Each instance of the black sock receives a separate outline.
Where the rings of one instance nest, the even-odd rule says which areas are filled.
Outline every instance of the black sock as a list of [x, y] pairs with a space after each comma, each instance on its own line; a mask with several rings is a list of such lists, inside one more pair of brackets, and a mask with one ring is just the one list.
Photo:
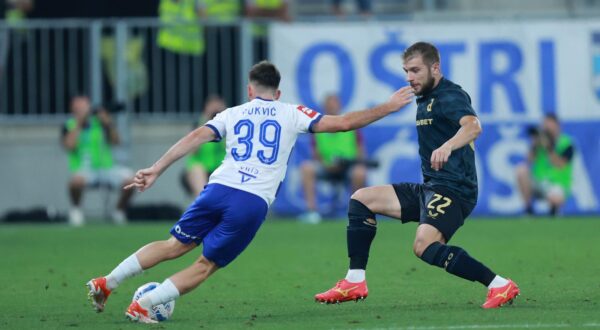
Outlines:
[[376, 224], [375, 214], [362, 203], [354, 199], [351, 199], [349, 205], [348, 218], [349, 216], [349, 223], [347, 227], [347, 239], [348, 255], [350, 259], [350, 269], [365, 269], [368, 261], [370, 246], [375, 236], [377, 227]]
[[444, 268], [448, 272], [459, 277], [472, 281], [476, 281], [486, 286], [490, 284], [496, 275], [488, 268], [480, 262], [473, 258], [464, 250], [460, 247], [445, 245], [438, 242], [435, 242], [428, 246], [420, 258], [429, 264]]

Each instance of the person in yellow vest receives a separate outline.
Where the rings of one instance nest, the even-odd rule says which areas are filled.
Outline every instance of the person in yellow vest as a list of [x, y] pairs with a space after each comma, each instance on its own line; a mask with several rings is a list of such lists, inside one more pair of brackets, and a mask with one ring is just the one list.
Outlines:
[[159, 17], [161, 24], [158, 35], [158, 45], [162, 48], [174, 53], [183, 55], [198, 56], [203, 54], [205, 50], [204, 32], [202, 27], [199, 23], [200, 9], [198, 4], [198, 0], [161, 0], [159, 6]]
[[[34, 8], [34, 0], [0, 0], [0, 3], [6, 1], [5, 8], [0, 7], [0, 14], [3, 14], [7, 26], [15, 29], [0, 29], [0, 87], [3, 82], [3, 77], [7, 71], [8, 72], [11, 64], [8, 59], [9, 50], [11, 46], [19, 48], [22, 44], [27, 42], [26, 28], [24, 26], [27, 16]], [[6, 76], [11, 75], [6, 73]]]
[[89, 98], [85, 96], [75, 96], [71, 102], [72, 117], [67, 120], [62, 129], [62, 144], [68, 153], [68, 160], [71, 177], [68, 185], [72, 207], [69, 213], [69, 221], [71, 225], [80, 226], [84, 224], [85, 218], [80, 207], [84, 189], [88, 186], [106, 185], [122, 193], [115, 210], [112, 214], [113, 221], [118, 224], [126, 223], [125, 210], [133, 191], [120, 189], [125, 185], [130, 184], [133, 179], [133, 173], [130, 169], [114, 164], [110, 146], [119, 144], [119, 135], [107, 110], [103, 109], [92, 112]]
[[[309, 223], [318, 223], [322, 220], [317, 208], [316, 197], [316, 180], [320, 179], [338, 183], [350, 180], [352, 192], [365, 186], [367, 169], [363, 162], [365, 154], [359, 131], [347, 131], [349, 132], [327, 133], [312, 136], [313, 152], [313, 159], [302, 162], [301, 167], [302, 181], [307, 211], [299, 217], [301, 221]], [[327, 95], [324, 104], [324, 110], [327, 115], [339, 115], [341, 111], [341, 104], [339, 98], [335, 95]]]
[[291, 19], [289, 12], [289, 6], [287, 0], [245, 0], [246, 16], [250, 18], [273, 20], [286, 21], [290, 21]]
[[231, 23], [235, 22], [240, 18], [241, 12], [240, 0], [199, 0], [199, 12], [201, 17], [218, 22], [223, 23]]
[[[225, 156], [225, 143], [223, 141], [204, 144], [187, 157], [184, 175], [184, 186], [186, 190], [195, 197], [199, 195], [207, 184], [209, 177], [216, 168], [220, 166]], [[206, 101], [202, 116], [198, 126], [202, 125], [206, 122], [212, 119], [220, 112], [226, 109], [225, 102], [220, 97], [213, 95]]]
[[550, 215], [556, 216], [570, 194], [572, 182], [573, 160], [575, 149], [572, 138], [566, 134], [562, 133], [558, 118], [553, 114], [546, 114], [541, 129], [530, 128], [528, 133], [532, 140], [532, 145], [526, 161], [518, 166], [516, 170], [517, 181], [525, 207], [525, 213], [534, 214], [533, 200], [538, 199], [546, 200], [550, 206]]
[[27, 18], [27, 14], [33, 10], [34, 6], [34, 0], [6, 0], [7, 8], [5, 14], [5, 18], [8, 24], [13, 26], [17, 26], [23, 22]]
[[253, 49], [255, 59], [260, 60], [268, 58], [268, 50], [267, 33], [268, 31], [266, 21], [282, 21], [287, 22], [291, 21], [291, 17], [289, 14], [289, 6], [287, 0], [245, 0], [245, 13], [248, 18], [259, 21], [253, 25], [252, 30], [254, 37], [254, 42]]

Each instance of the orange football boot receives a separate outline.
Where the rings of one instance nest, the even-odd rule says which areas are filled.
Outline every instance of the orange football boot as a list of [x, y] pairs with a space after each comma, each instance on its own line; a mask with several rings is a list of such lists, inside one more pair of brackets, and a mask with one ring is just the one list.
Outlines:
[[88, 299], [91, 301], [94, 308], [97, 312], [102, 312], [104, 309], [106, 301], [111, 293], [111, 290], [108, 289], [106, 285], [106, 277], [99, 277], [101, 278], [96, 278], [89, 281], [86, 285], [88, 289]]
[[355, 301], [364, 300], [368, 295], [368, 290], [366, 280], [358, 283], [352, 283], [348, 281], [344, 279], [337, 282], [335, 286], [331, 289], [325, 292], [314, 295], [317, 302], [330, 304], [335, 303], [340, 303], [354, 300]]
[[144, 323], [158, 323], [158, 321], [152, 319], [148, 311], [139, 305], [138, 301], [133, 301], [129, 306], [125, 313], [126, 316], [130, 321]]
[[499, 308], [507, 303], [512, 304], [513, 300], [521, 293], [517, 285], [512, 280], [508, 279], [508, 284], [502, 287], [494, 288], [489, 289], [486, 301], [482, 306], [484, 308]]

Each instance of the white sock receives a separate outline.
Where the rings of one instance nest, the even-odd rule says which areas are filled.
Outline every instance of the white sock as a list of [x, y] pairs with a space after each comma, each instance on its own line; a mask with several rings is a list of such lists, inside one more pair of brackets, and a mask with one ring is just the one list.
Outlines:
[[488, 289], [501, 287], [506, 285], [509, 283], [508, 280], [498, 275], [496, 275], [492, 282], [488, 285]]
[[353, 283], [357, 283], [365, 281], [366, 275], [365, 270], [363, 269], [349, 269], [345, 278], [348, 282]]
[[142, 272], [142, 268], [135, 254], [133, 254], [121, 262], [110, 274], [106, 276], [108, 290], [112, 290], [118, 287], [121, 282], [128, 278], [139, 274]]
[[177, 298], [180, 296], [179, 291], [170, 279], [166, 279], [163, 283], [137, 301], [141, 307], [147, 310], [151, 309], [153, 305], [154, 306], [168, 302]]

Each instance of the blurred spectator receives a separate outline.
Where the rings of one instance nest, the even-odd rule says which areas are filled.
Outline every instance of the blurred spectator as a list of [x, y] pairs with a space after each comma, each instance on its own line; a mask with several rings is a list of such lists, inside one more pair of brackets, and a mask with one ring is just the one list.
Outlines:
[[127, 100], [132, 100], [146, 93], [149, 87], [149, 79], [148, 68], [144, 62], [143, 55], [145, 44], [145, 38], [138, 36], [128, 36], [124, 49], [121, 54], [117, 54], [116, 38], [112, 35], [108, 35], [101, 38], [101, 50], [100, 54], [103, 62], [102, 66], [107, 79], [106, 82], [111, 91], [116, 91], [118, 78], [117, 71], [117, 60], [119, 55], [124, 56], [127, 69], [127, 73], [125, 77], [126, 95]]
[[246, 9], [246, 13], [247, 17], [252, 18], [273, 20], [286, 21], [291, 21], [291, 18], [289, 14], [289, 6], [287, 0], [245, 0]]
[[133, 192], [129, 190], [119, 189], [132, 181], [133, 174], [131, 170], [114, 164], [110, 146], [119, 144], [119, 135], [107, 110], [103, 108], [93, 111], [88, 96], [79, 96], [73, 97], [71, 104], [72, 117], [66, 121], [62, 129], [62, 144], [68, 152], [69, 169], [71, 173], [71, 178], [69, 182], [69, 190], [72, 207], [69, 213], [69, 221], [71, 225], [79, 226], [84, 224], [85, 220], [80, 207], [83, 193], [85, 187], [90, 187], [106, 186], [120, 191], [121, 195], [116, 207], [112, 214], [113, 221], [118, 224], [122, 224], [126, 222], [125, 210]]
[[[5, 0], [4, 4], [5, 7], [0, 8], [0, 12], [8, 25], [11, 27], [19, 27], [24, 21], [32, 10], [34, 6], [33, 0]], [[0, 85], [3, 84], [3, 76], [6, 69], [11, 64], [8, 63], [8, 54], [11, 43], [11, 33], [6, 29], [0, 29]], [[14, 29], [12, 35], [16, 40], [12, 40], [12, 44], [20, 48], [24, 40], [25, 35], [23, 29]]]
[[[302, 179], [307, 210], [300, 218], [303, 222], [314, 223], [320, 222], [321, 217], [317, 210], [316, 197], [316, 180], [320, 179], [335, 183], [340, 183], [344, 184], [350, 179], [353, 192], [365, 186], [367, 169], [364, 163], [365, 155], [359, 131], [347, 131], [349, 132], [325, 133], [311, 135], [313, 144], [313, 160], [307, 160], [301, 164]], [[327, 95], [324, 104], [324, 110], [327, 115], [338, 115], [341, 111], [340, 99], [335, 95]]]
[[6, 4], [7, 4], [5, 12], [5, 18], [7, 22], [11, 25], [16, 25], [23, 21], [27, 16], [34, 8], [34, 0], [6, 0]]
[[[0, 88], [3, 83], [3, 73], [6, 66], [8, 51], [9, 40], [8, 33], [7, 29], [0, 29]], [[0, 0], [0, 17], [5, 17], [3, 4]]]
[[266, 21], [283, 21], [287, 22], [291, 21], [291, 17], [289, 14], [289, 5], [287, 0], [245, 0], [245, 12], [247, 17], [260, 21], [253, 25], [254, 43], [254, 63], [269, 58], [267, 43], [268, 31]]
[[[159, 7], [159, 17], [161, 25], [158, 33], [157, 44], [162, 50], [163, 62], [157, 67], [153, 67], [151, 74], [155, 77], [157, 76], [164, 79], [159, 80], [155, 78], [150, 81], [149, 90], [159, 90], [159, 94], [171, 95], [173, 91], [189, 91], [190, 86], [204, 86], [200, 88], [211, 90], [211, 86], [207, 81], [205, 75], [200, 74], [207, 68], [207, 57], [205, 56], [206, 40], [205, 34], [206, 27], [201, 20], [208, 11], [208, 1], [196, 0], [160, 0]], [[191, 109], [188, 98], [183, 97], [173, 99], [165, 98], [167, 108], [186, 109]]]
[[517, 167], [516, 172], [518, 184], [524, 201], [526, 214], [534, 214], [533, 203], [535, 199], [543, 199], [549, 203], [551, 215], [556, 215], [570, 193], [572, 178], [572, 171], [573, 157], [575, 151], [572, 138], [561, 132], [560, 124], [555, 114], [549, 114], [545, 117], [541, 128], [531, 127], [528, 131], [531, 141], [531, 148], [526, 162]]
[[217, 21], [223, 23], [231, 23], [236, 21], [241, 15], [240, 0], [199, 0], [199, 12], [201, 17]]
[[[360, 14], [364, 16], [371, 16], [372, 14], [372, 1], [370, 0], [356, 0], [356, 3], [358, 7], [359, 11]], [[345, 14], [342, 8], [342, 4], [343, 0], [333, 0], [333, 11], [335, 15], [340, 16], [346, 15]]]
[[[183, 185], [187, 192], [195, 197], [201, 193], [208, 181], [208, 178], [212, 173], [221, 163], [225, 156], [225, 141], [220, 142], [208, 143], [202, 145], [195, 153], [189, 155], [186, 161], [186, 166], [183, 178]], [[203, 125], [206, 122], [212, 119], [220, 112], [225, 110], [226, 106], [223, 100], [217, 96], [210, 96], [206, 102], [199, 125]]]
[[190, 55], [196, 56], [204, 53], [205, 47], [205, 42], [203, 34], [203, 30], [198, 21], [201, 12], [198, 0], [161, 0], [159, 6], [159, 16], [161, 25], [158, 36], [158, 45], [163, 48], [177, 54]]

